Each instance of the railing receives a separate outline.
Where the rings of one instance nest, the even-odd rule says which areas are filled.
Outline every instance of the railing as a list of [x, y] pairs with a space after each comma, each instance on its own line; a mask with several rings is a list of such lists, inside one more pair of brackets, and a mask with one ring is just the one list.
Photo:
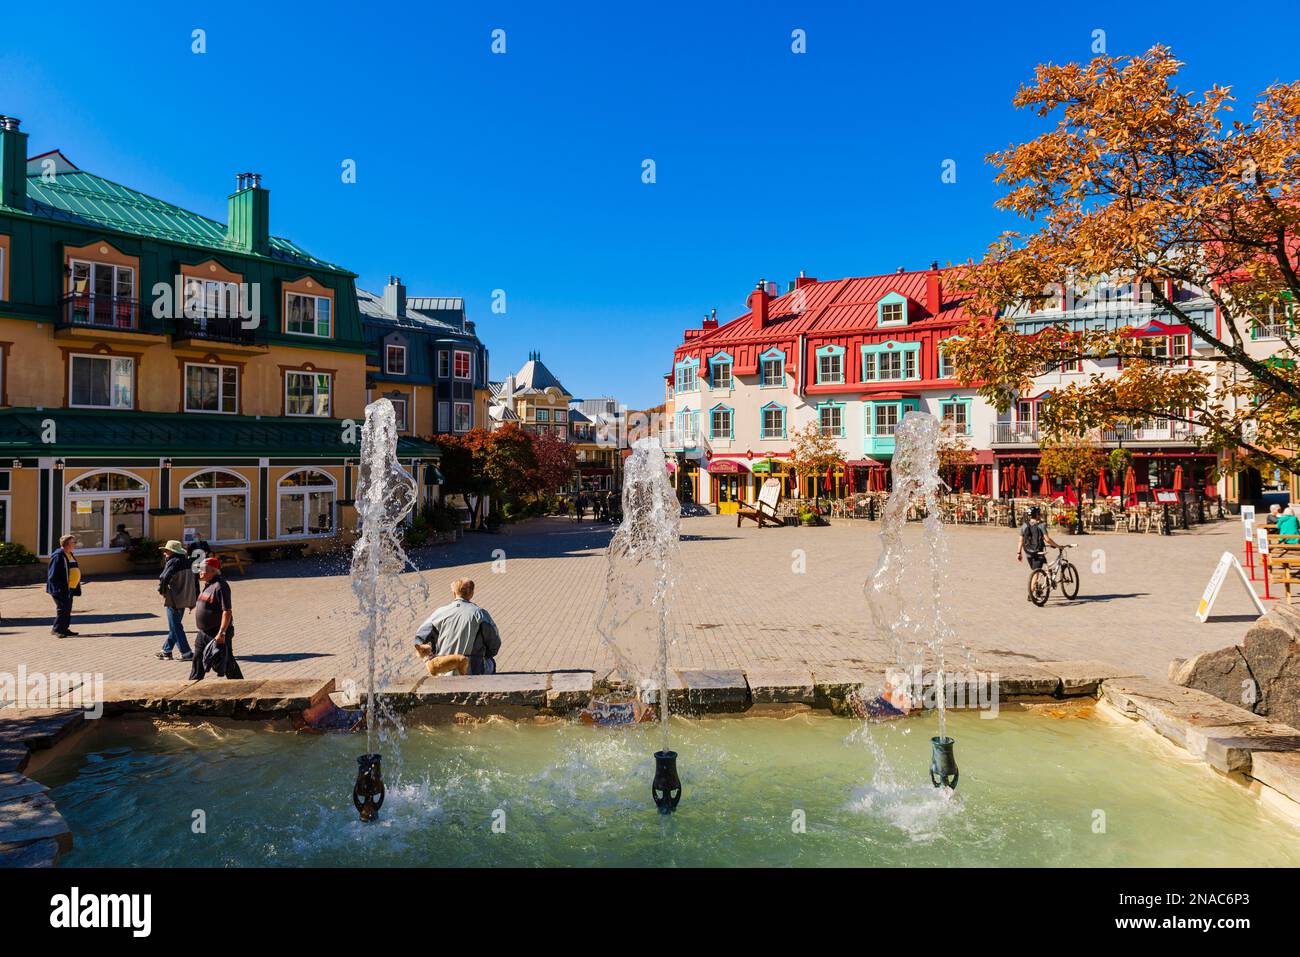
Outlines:
[[1014, 445], [1023, 444], [1036, 445], [1039, 441], [1039, 430], [1036, 423], [997, 422], [991, 426], [991, 444], [1000, 445]]
[[1193, 441], [1199, 431], [1197, 427], [1185, 422], [1169, 422], [1162, 425], [1128, 425], [1102, 431], [1102, 443], [1167, 442]]
[[140, 331], [140, 304], [136, 299], [79, 293], [66, 295], [62, 300], [57, 324], [62, 327], [90, 328], [111, 330]]
[[253, 345], [259, 342], [260, 327], [244, 328], [244, 321], [238, 316], [183, 316], [176, 320], [176, 339], [196, 339], [244, 345]]
[[698, 428], [681, 428], [671, 427], [660, 430], [659, 436], [660, 446], [666, 450], [687, 451], [705, 447], [704, 437]]

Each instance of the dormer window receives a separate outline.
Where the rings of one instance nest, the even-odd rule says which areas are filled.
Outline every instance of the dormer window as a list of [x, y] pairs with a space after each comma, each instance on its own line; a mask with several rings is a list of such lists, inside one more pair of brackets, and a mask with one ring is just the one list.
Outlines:
[[685, 359], [676, 365], [674, 371], [674, 390], [678, 393], [698, 391], [698, 381], [699, 359]]
[[405, 346], [391, 344], [386, 346], [386, 373], [394, 375], [406, 375], [406, 355], [407, 351]]
[[881, 326], [902, 325], [908, 323], [908, 300], [900, 294], [891, 292], [882, 298], [878, 304], [877, 325]]
[[844, 362], [845, 350], [842, 346], [829, 345], [816, 349], [816, 384], [841, 384], [845, 382]]
[[760, 358], [761, 387], [785, 387], [785, 372], [784, 367], [785, 353], [776, 348], [764, 353]]

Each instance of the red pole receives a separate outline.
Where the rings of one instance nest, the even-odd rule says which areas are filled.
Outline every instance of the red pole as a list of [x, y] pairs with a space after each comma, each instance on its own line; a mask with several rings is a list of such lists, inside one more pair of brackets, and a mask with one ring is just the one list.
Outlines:
[[1261, 553], [1261, 561], [1263, 569], [1263, 575], [1265, 587], [1265, 592], [1264, 599], [1271, 600], [1268, 569], [1268, 557], [1266, 553]]
[[1250, 580], [1255, 581], [1255, 567], [1253, 557], [1253, 550], [1251, 541], [1245, 541], [1245, 548], [1246, 563], [1250, 573]]

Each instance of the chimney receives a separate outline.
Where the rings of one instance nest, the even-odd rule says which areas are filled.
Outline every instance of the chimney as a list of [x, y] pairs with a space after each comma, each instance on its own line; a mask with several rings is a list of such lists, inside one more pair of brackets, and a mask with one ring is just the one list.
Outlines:
[[942, 307], [942, 286], [937, 261], [934, 261], [926, 277], [926, 309], [932, 317], [938, 317]]
[[765, 280], [760, 280], [757, 284], [755, 290], [749, 295], [748, 304], [751, 310], [751, 326], [754, 331], [759, 331], [767, 325], [768, 319], [768, 306], [770, 298]]
[[716, 316], [716, 309], [713, 309], [711, 315], [706, 315], [703, 322], [702, 329], [705, 331], [710, 331], [718, 329], [718, 322]]
[[795, 289], [800, 289], [815, 284], [818, 280], [814, 277], [807, 277], [802, 269], [799, 276], [795, 281], [794, 286]]
[[399, 317], [405, 317], [407, 313], [406, 302], [406, 288], [402, 282], [401, 277], [390, 276], [387, 285], [384, 290], [384, 309], [388, 314]]
[[27, 134], [20, 131], [20, 120], [14, 117], [0, 116], [0, 205], [25, 211], [27, 206]]
[[260, 173], [239, 173], [237, 177], [237, 190], [228, 197], [228, 214], [227, 237], [239, 250], [269, 256], [269, 192], [260, 186]]

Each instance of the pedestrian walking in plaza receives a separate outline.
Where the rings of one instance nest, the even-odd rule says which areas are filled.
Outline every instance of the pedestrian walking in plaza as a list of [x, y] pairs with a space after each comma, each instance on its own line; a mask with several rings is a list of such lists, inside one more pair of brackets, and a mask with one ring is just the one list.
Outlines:
[[70, 622], [74, 597], [81, 596], [81, 573], [74, 552], [78, 541], [73, 534], [64, 534], [59, 541], [60, 548], [51, 556], [47, 569], [47, 591], [54, 601], [56, 614], [51, 633], [58, 637], [73, 637], [79, 633], [71, 631]]
[[584, 495], [580, 493], [576, 496], [575, 505], [575, 521], [581, 523], [586, 506], [586, 500]]
[[192, 661], [191, 680], [201, 680], [209, 670], [228, 679], [239, 679], [243, 676], [233, 652], [233, 615], [231, 590], [229, 584], [221, 574], [221, 560], [211, 556], [204, 563], [200, 577], [201, 587], [195, 606], [196, 638]]
[[159, 592], [163, 599], [168, 625], [168, 635], [156, 657], [171, 661], [173, 647], [178, 650], [183, 661], [191, 660], [193, 656], [183, 625], [184, 611], [195, 607], [198, 593], [198, 581], [192, 571], [191, 562], [186, 546], [178, 540], [169, 540], [163, 549], [167, 556], [165, 564], [159, 579]]
[[495, 658], [502, 645], [497, 627], [487, 610], [472, 602], [475, 586], [473, 580], [457, 579], [452, 585], [453, 601], [437, 609], [417, 630], [415, 648], [431, 674], [445, 673], [450, 669], [464, 675], [457, 662], [447, 660], [461, 655], [468, 659], [468, 673], [476, 675], [496, 673]]

